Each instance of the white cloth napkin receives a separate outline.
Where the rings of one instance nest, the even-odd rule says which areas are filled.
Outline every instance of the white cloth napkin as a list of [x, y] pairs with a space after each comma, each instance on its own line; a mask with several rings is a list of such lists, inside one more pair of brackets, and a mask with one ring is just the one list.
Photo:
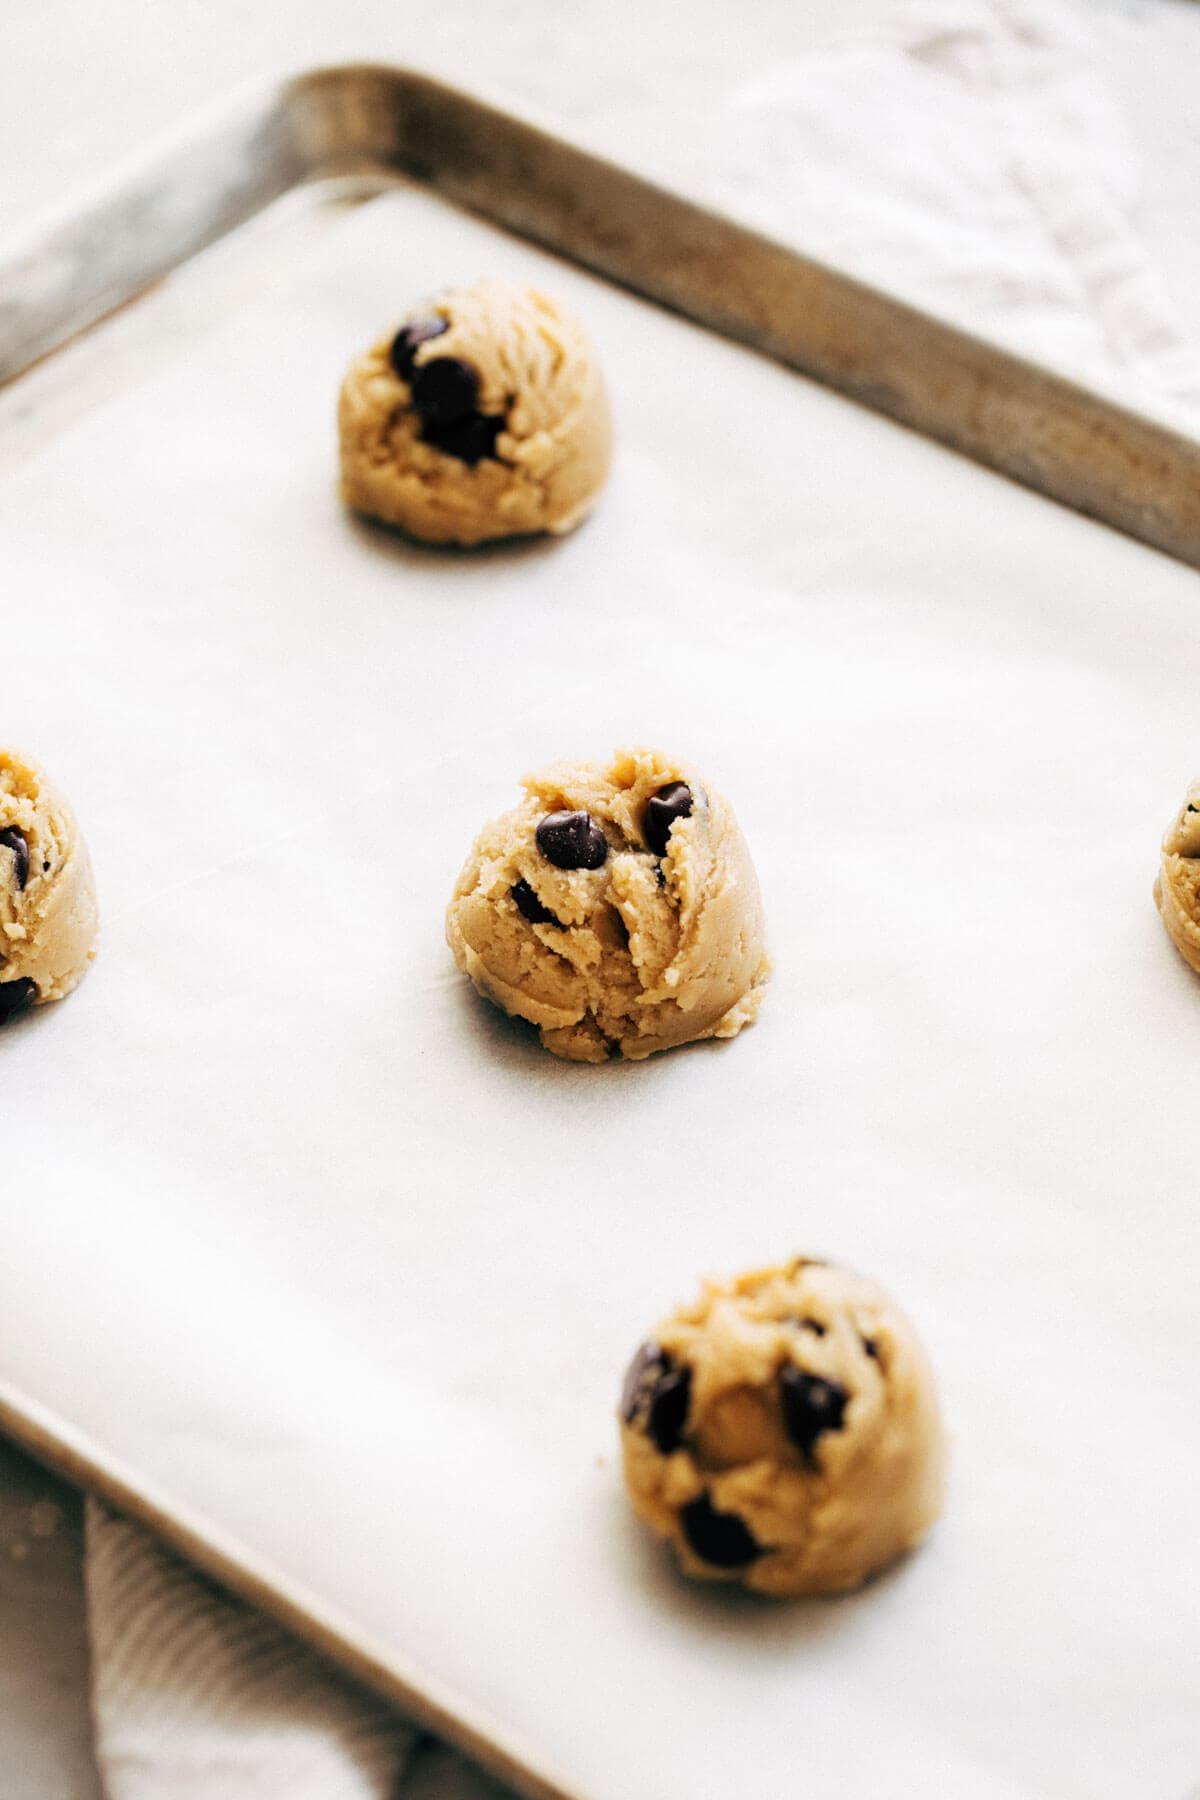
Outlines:
[[139, 1527], [88, 1501], [86, 1517], [86, 1587], [92, 1652], [94, 1713], [100, 1774], [111, 1800], [393, 1800], [503, 1800], [503, 1790], [354, 1687], [270, 1622], [197, 1577]]
[[1084, 15], [1050, 0], [908, 0], [843, 45], [776, 66], [738, 92], [702, 148], [702, 184], [736, 213], [810, 252], [961, 325], [1193, 431], [1200, 425], [1200, 347], [1176, 312], [1137, 226], [1145, 173], [1128, 125], [1091, 53]]
[[[1200, 352], [1172, 308], [1137, 230], [1140, 164], [1121, 117], [1088, 57], [1077, 16], [1047, 0], [919, 0], [837, 47], [778, 66], [732, 96], [723, 117], [708, 120], [696, 151], [701, 185], [735, 211], [798, 245], [981, 332], [1196, 430], [1200, 425]], [[110, 1800], [487, 1800], [501, 1790], [338, 1678], [276, 1629], [187, 1572], [142, 1531], [90, 1503], [87, 1521], [87, 1571], [98, 1761]]]

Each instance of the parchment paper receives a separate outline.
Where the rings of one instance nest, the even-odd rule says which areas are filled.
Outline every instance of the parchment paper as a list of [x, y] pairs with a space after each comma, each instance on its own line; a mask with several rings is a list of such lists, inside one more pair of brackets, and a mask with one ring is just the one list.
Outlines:
[[[1197, 577], [777, 370], [414, 195], [368, 206], [279, 291], [0, 487], [5, 737], [40, 754], [74, 798], [94, 851], [106, 922], [100, 959], [78, 995], [0, 1037], [3, 1134], [0, 1378], [343, 1619], [425, 1689], [589, 1800], [726, 1800], [735, 1793], [1121, 1800], [1180, 1795], [1197, 1776], [1200, 1443], [1193, 1129], [1200, 989], [1165, 941], [1149, 898], [1160, 833], [1197, 763]], [[806, 1249], [858, 1264], [894, 1288], [931, 1345], [956, 1443], [947, 1517], [922, 1553], [854, 1598], [780, 1608], [686, 1587], [625, 1513], [611, 1416], [623, 1364], [645, 1329], [699, 1278]], [[634, 740], [679, 749], [732, 798], [760, 868], [778, 971], [757, 1027], [737, 1041], [602, 1070], [561, 1065], [473, 996], [444, 950], [441, 912], [471, 837], [531, 765]], [[612, 487], [592, 523], [570, 540], [470, 556], [424, 552], [347, 520], [334, 497], [333, 399], [347, 357], [420, 294], [485, 271], [540, 277], [585, 313], [610, 373], [621, 439]]]

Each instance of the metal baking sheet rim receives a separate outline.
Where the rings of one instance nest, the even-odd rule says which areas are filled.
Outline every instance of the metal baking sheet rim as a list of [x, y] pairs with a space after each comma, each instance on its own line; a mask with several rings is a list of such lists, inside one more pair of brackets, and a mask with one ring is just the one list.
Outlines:
[[308, 1645], [327, 1661], [532, 1800], [588, 1800], [579, 1789], [566, 1787], [505, 1737], [500, 1725], [472, 1716], [472, 1707], [413, 1668], [404, 1668], [351, 1624], [332, 1613], [315, 1596], [290, 1583], [188, 1509], [172, 1502], [47, 1410], [29, 1401], [6, 1383], [0, 1382], [0, 1431], [46, 1467], [150, 1531], [183, 1560]]
[[257, 90], [197, 122], [0, 256], [0, 387], [292, 189], [338, 177], [410, 178], [445, 198], [765, 355], [1033, 489], [1195, 567], [1200, 567], [1200, 442], [941, 321], [614, 163], [532, 118], [408, 68], [364, 64], [317, 68]]

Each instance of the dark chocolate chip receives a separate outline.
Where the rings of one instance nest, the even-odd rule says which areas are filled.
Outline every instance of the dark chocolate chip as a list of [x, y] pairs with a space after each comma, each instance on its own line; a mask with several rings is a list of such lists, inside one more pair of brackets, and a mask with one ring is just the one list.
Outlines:
[[665, 854], [670, 833], [676, 820], [690, 816], [693, 808], [693, 800], [690, 788], [682, 782], [676, 782], [663, 788], [647, 802], [643, 815], [642, 830], [647, 846], [659, 857]]
[[420, 345], [445, 333], [449, 328], [449, 322], [443, 317], [432, 315], [428, 317], [410, 321], [402, 326], [393, 341], [390, 352], [390, 361], [395, 372], [402, 380], [409, 381], [413, 373], [415, 352]]
[[653, 1340], [641, 1345], [627, 1372], [621, 1397], [621, 1415], [625, 1422], [643, 1427], [662, 1454], [669, 1455], [680, 1446], [686, 1422], [690, 1397], [691, 1371], [687, 1368], [676, 1368], [667, 1354]]
[[716, 1511], [706, 1493], [682, 1509], [681, 1522], [688, 1543], [697, 1556], [714, 1567], [732, 1569], [746, 1566], [758, 1559], [764, 1552], [743, 1520], [738, 1515]]
[[584, 868], [593, 870], [602, 866], [608, 855], [608, 844], [603, 832], [586, 811], [559, 811], [546, 816], [540, 822], [536, 831], [536, 840], [539, 851], [552, 865], [565, 870]]
[[36, 984], [28, 978], [20, 978], [9, 982], [0, 983], [0, 1024], [3, 1024], [24, 1010], [32, 1003], [37, 994]]
[[1190, 813], [1195, 813], [1200, 810], [1193, 804], [1189, 803], [1186, 810]]
[[877, 1341], [869, 1337], [863, 1336], [861, 1340], [863, 1349], [867, 1356], [877, 1361], [880, 1360], [879, 1353], [879, 1349]]
[[802, 1328], [809, 1330], [819, 1336], [825, 1336], [827, 1328], [824, 1323], [810, 1316], [806, 1316], [799, 1321]]
[[639, 1348], [628, 1367], [624, 1380], [620, 1404], [620, 1416], [627, 1423], [634, 1423], [639, 1414], [647, 1412], [654, 1387], [662, 1373], [670, 1366], [669, 1360], [654, 1340], [646, 1340]]
[[690, 1397], [691, 1369], [685, 1368], [665, 1372], [657, 1382], [651, 1398], [647, 1430], [661, 1454], [668, 1455], [678, 1448], [682, 1440], [687, 1419]]
[[849, 1394], [840, 1382], [812, 1375], [790, 1364], [781, 1371], [780, 1382], [784, 1426], [789, 1437], [811, 1466], [815, 1466], [814, 1448], [822, 1433], [841, 1428]]
[[436, 357], [414, 368], [410, 382], [413, 404], [425, 426], [445, 427], [463, 420], [475, 412], [479, 393], [479, 380], [476, 371], [470, 365], [455, 357]]
[[506, 422], [503, 418], [473, 413], [466, 417], [448, 424], [427, 423], [423, 428], [422, 439], [444, 453], [455, 457], [472, 467], [484, 458], [495, 457], [496, 438]]
[[527, 881], [520, 879], [511, 889], [512, 897], [521, 913], [532, 924], [548, 923], [559, 924], [555, 915], [544, 906], [533, 889]]
[[30, 862], [28, 842], [24, 833], [18, 827], [8, 827], [0, 830], [0, 847], [10, 848], [14, 856], [16, 886], [21, 890], [25, 889]]

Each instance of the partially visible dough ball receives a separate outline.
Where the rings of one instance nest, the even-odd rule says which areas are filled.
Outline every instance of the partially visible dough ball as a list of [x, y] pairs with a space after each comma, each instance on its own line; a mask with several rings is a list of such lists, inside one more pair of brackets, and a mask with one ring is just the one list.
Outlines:
[[61, 999], [71, 992], [83, 977], [93, 957], [98, 920], [92, 871], [87, 848], [69, 804], [37, 765], [14, 750], [0, 749], [0, 1023], [30, 1005]]
[[852, 1589], [921, 1539], [941, 1509], [944, 1451], [938, 1402], [929, 1365], [911, 1324], [881, 1288], [848, 1269], [801, 1257], [785, 1265], [706, 1285], [700, 1300], [673, 1313], [639, 1350], [628, 1371], [620, 1411], [625, 1480], [634, 1509], [656, 1534], [670, 1541], [685, 1572], [704, 1580], [737, 1581], [763, 1593], [782, 1596]]
[[1167, 931], [1177, 949], [1193, 969], [1200, 972], [1200, 779], [1191, 784], [1178, 814], [1163, 839], [1160, 868], [1154, 889], [1154, 896]]
[[532, 288], [491, 279], [443, 294], [354, 361], [345, 377], [338, 409], [342, 493], [347, 506], [428, 542], [466, 545], [533, 533], [566, 533], [589, 513], [607, 477], [611, 455], [611, 423], [604, 379], [583, 325], [551, 298]]
[[447, 915], [447, 938], [459, 967], [494, 1004], [538, 1027], [544, 1047], [567, 1059], [600, 1062], [617, 1053], [634, 1060], [695, 1039], [734, 1036], [756, 1016], [769, 970], [759, 885], [745, 844], [729, 804], [689, 768], [653, 749], [619, 752], [610, 762], [557, 764], [526, 778], [523, 802], [483, 829], [456, 884]]

